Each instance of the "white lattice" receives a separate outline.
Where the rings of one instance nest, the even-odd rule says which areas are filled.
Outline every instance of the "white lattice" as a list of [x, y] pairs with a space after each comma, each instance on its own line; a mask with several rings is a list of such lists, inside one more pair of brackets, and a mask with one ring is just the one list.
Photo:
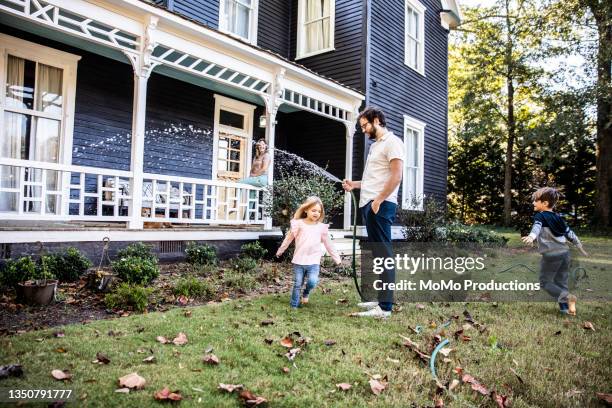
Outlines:
[[139, 40], [138, 36], [107, 25], [93, 19], [81, 16], [71, 12], [61, 7], [46, 3], [40, 0], [0, 0], [0, 10], [34, 21], [37, 23], [47, 25], [63, 31], [83, 37], [89, 40], [110, 45], [116, 48], [135, 50], [139, 49]]
[[337, 107], [288, 89], [285, 89], [282, 95], [283, 103], [327, 117], [336, 120], [345, 121], [351, 121], [351, 115], [349, 111]]
[[175, 49], [161, 45], [157, 45], [152, 54], [151, 59], [161, 64], [168, 65], [181, 70], [200, 76], [206, 77], [218, 82], [247, 90], [251, 92], [263, 93], [267, 93], [270, 88], [270, 83], [251, 76], [205, 60]]

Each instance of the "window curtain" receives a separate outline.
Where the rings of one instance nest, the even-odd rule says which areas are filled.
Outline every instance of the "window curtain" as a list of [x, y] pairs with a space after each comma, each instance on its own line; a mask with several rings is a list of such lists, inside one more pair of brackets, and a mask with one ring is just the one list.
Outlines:
[[250, 24], [250, 11], [251, 0], [244, 0], [240, 2], [236, 0], [225, 0], [224, 3], [225, 14], [224, 12], [225, 24], [228, 31], [247, 39], [249, 38]]
[[[330, 0], [307, 0], [305, 24], [306, 36], [305, 52], [308, 53], [327, 48], [329, 47], [330, 21], [329, 15], [330, 11]], [[318, 21], [311, 22], [316, 19]]]

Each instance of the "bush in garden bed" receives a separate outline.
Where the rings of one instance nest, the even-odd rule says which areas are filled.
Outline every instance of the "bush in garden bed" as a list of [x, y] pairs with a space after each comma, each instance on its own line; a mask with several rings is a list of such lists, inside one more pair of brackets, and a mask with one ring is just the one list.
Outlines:
[[194, 242], [190, 242], [185, 250], [187, 263], [188, 262], [195, 265], [215, 265], [217, 262], [217, 258], [216, 249], [212, 246], [204, 244], [198, 244]]
[[250, 243], [247, 243], [241, 246], [241, 256], [251, 258], [257, 260], [261, 260], [265, 257], [268, 252], [261, 244], [258, 240]]
[[256, 260], [249, 257], [242, 257], [236, 258], [231, 259], [230, 264], [230, 268], [240, 273], [247, 273], [252, 271], [256, 268], [258, 264]]
[[27, 281], [38, 281], [55, 279], [55, 276], [49, 267], [48, 257], [44, 256], [39, 262], [35, 262], [30, 256], [25, 256], [15, 260], [9, 259], [0, 272], [0, 280], [3, 285], [12, 287], [16, 287], [19, 283]]
[[201, 280], [194, 276], [187, 276], [178, 280], [173, 289], [173, 293], [176, 295], [182, 295], [188, 297], [202, 299], [209, 299], [213, 297], [217, 290], [214, 284], [207, 280]]
[[44, 257], [50, 272], [56, 276], [60, 281], [67, 282], [72, 282], [78, 280], [92, 265], [91, 261], [86, 257], [77, 249], [73, 247], [71, 247], [61, 253], [55, 253]]
[[151, 246], [138, 242], [129, 245], [116, 253], [118, 259], [130, 257], [136, 257], [149, 260], [154, 263], [157, 263], [158, 259], [156, 255], [151, 252]]
[[141, 284], [149, 283], [159, 276], [159, 268], [156, 262], [149, 259], [145, 259], [134, 256], [127, 256], [111, 263], [112, 270], [122, 281], [130, 283]]
[[256, 278], [253, 274], [239, 272], [235, 270], [226, 270], [223, 276], [223, 283], [228, 287], [234, 289], [242, 290], [244, 293], [257, 288], [259, 284]]
[[154, 290], [153, 288], [147, 288], [137, 285], [131, 285], [125, 282], [117, 286], [113, 293], [107, 294], [105, 297], [105, 304], [108, 309], [131, 309], [140, 312], [144, 312], [147, 308], [151, 300]]

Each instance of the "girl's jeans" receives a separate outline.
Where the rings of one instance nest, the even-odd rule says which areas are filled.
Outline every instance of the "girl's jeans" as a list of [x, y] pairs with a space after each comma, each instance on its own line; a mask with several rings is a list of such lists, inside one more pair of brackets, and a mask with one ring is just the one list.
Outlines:
[[306, 286], [303, 293], [303, 297], [307, 297], [312, 289], [317, 285], [320, 267], [320, 264], [308, 265], [303, 265], [293, 264], [294, 282], [290, 303], [291, 307], [298, 307], [300, 302], [300, 292], [306, 275]]

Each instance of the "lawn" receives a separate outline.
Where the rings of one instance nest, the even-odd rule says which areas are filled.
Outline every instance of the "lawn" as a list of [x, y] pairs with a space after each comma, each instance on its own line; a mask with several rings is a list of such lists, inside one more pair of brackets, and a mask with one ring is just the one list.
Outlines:
[[[390, 319], [381, 321], [348, 317], [356, 308], [357, 297], [349, 279], [341, 282], [323, 280], [307, 306], [295, 312], [288, 310], [288, 293], [258, 296], [191, 308], [177, 308], [167, 311], [61, 327], [0, 338], [0, 364], [23, 364], [24, 377], [1, 380], [2, 387], [24, 389], [73, 389], [77, 399], [69, 405], [99, 407], [140, 407], [162, 404], [154, 400], [153, 393], [165, 387], [180, 391], [183, 406], [233, 407], [242, 405], [237, 393], [229, 394], [218, 389], [219, 383], [240, 384], [276, 407], [379, 407], [433, 406], [438, 397], [449, 407], [496, 406], [493, 398], [472, 389], [508, 397], [512, 407], [568, 407], [601, 406], [595, 393], [612, 393], [612, 368], [611, 302], [579, 303], [578, 317], [559, 316], [554, 303], [403, 303]], [[401, 336], [407, 337], [428, 355], [436, 342], [436, 335], [450, 340], [448, 357], [438, 353], [436, 364], [439, 379], [438, 386], [428, 367]], [[116, 392], [119, 378], [135, 371], [146, 380], [146, 388], [125, 394]], [[300, 351], [291, 362], [280, 340], [289, 335]], [[180, 332], [186, 333], [188, 341], [185, 345], [162, 344], [155, 339], [161, 335], [171, 340]], [[65, 383], [53, 379], [50, 372], [55, 369], [71, 371], [72, 379]], [[378, 395], [373, 394], [369, 381], [377, 377], [388, 386]], [[438, 387], [453, 384], [453, 380], [469, 380], [468, 374], [482, 385], [459, 383], [451, 392]], [[586, 239], [592, 247], [611, 247], [609, 238]], [[219, 365], [203, 363], [205, 354], [213, 354], [219, 358]], [[93, 363], [99, 351], [111, 359], [109, 364]], [[335, 386], [339, 383], [350, 383], [352, 388], [342, 392]], [[156, 357], [153, 363], [142, 362], [151, 355]], [[414, 330], [417, 325], [423, 327], [418, 335]], [[584, 327], [590, 321], [594, 330]]]

